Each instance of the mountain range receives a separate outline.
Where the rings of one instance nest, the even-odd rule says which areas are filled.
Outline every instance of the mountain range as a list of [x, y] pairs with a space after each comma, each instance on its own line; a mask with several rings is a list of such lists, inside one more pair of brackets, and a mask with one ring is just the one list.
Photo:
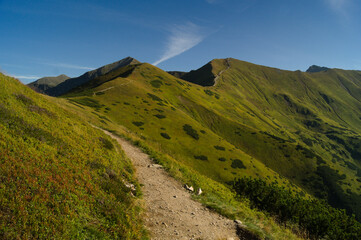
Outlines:
[[73, 103], [90, 107], [90, 112], [102, 119], [105, 127], [111, 122], [122, 125], [154, 144], [159, 145], [161, 151], [174, 157], [181, 156], [181, 161], [203, 174], [223, 183], [231, 182], [234, 177], [247, 176], [259, 177], [291, 186], [295, 190], [326, 200], [333, 206], [345, 209], [360, 219], [361, 215], [360, 197], [361, 189], [361, 113], [361, 72], [312, 66], [306, 72], [282, 70], [253, 64], [230, 58], [213, 60], [196, 70], [188, 72], [166, 72], [149, 64], [128, 57], [122, 60], [86, 73], [79, 77], [68, 79], [56, 86], [48, 88], [46, 93], [53, 96], [61, 95]]
[[[0, 105], [0, 110], [7, 113], [8, 106], [13, 104], [29, 122], [34, 121], [32, 115], [36, 113], [49, 119], [49, 127], [54, 111], [56, 116], [66, 112], [67, 117], [55, 118], [61, 128], [67, 131], [74, 131], [74, 138], [83, 141], [81, 135], [91, 136], [90, 131], [86, 126], [88, 122], [119, 136], [126, 137], [153, 154], [154, 158], [165, 159], [177, 167], [169, 167], [175, 176], [196, 185], [209, 184], [209, 189], [232, 189], [233, 180], [244, 177], [258, 179], [281, 186], [292, 194], [307, 199], [319, 199], [335, 208], [345, 209], [349, 216], [355, 215], [357, 220], [361, 220], [361, 117], [361, 71], [336, 69], [312, 65], [306, 72], [283, 70], [254, 64], [231, 58], [212, 60], [200, 68], [189, 72], [173, 71], [166, 72], [156, 66], [129, 57], [88, 72], [76, 78], [69, 78], [64, 75], [40, 79], [27, 85], [38, 92], [52, 96], [44, 98], [21, 88], [18, 83], [11, 83], [21, 93], [7, 93], [10, 97], [9, 103]], [[210, 190], [203, 200], [210, 206], [222, 212], [224, 207], [218, 199], [217, 190]], [[86, 169], [100, 173], [109, 171], [109, 164], [103, 158], [101, 171], [96, 162], [86, 164]], [[114, 150], [104, 136], [98, 134], [97, 140], [87, 140], [110, 148], [112, 155]], [[62, 149], [67, 137], [58, 132], [60, 138], [54, 140], [58, 149]], [[98, 151], [87, 149], [88, 154], [95, 159]], [[134, 181], [131, 173], [121, 173], [130, 181]], [[5, 128], [10, 120], [0, 118]], [[69, 125], [68, 121], [78, 122], [79, 126]], [[15, 134], [12, 141], [20, 141]], [[40, 136], [36, 136], [37, 141], [42, 141]], [[129, 213], [130, 218], [137, 218]], [[41, 116], [36, 121], [41, 122]], [[21, 128], [19, 123], [16, 128]]]

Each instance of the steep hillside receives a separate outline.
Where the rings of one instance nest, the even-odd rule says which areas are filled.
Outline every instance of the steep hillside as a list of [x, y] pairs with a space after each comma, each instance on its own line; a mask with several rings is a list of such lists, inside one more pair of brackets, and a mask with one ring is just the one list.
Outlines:
[[69, 77], [63, 74], [56, 77], [44, 77], [37, 80], [33, 82], [28, 84], [29, 87], [36, 91], [40, 93], [47, 93], [48, 89], [55, 87], [61, 83], [65, 81], [71, 77]]
[[247, 176], [258, 177], [289, 186], [298, 192], [302, 189], [314, 196], [325, 199], [335, 207], [346, 208], [349, 213], [354, 213], [360, 218], [361, 210], [358, 204], [361, 188], [360, 149], [360, 96], [361, 73], [357, 71], [347, 71], [336, 69], [314, 73], [292, 72], [252, 64], [234, 59], [217, 59], [210, 62], [200, 69], [186, 74], [190, 83], [175, 77], [149, 64], [138, 64], [124, 67], [94, 79], [79, 87], [66, 96], [71, 102], [93, 108], [92, 114], [102, 119], [105, 126], [111, 122], [123, 125], [144, 139], [158, 150], [171, 156], [201, 173], [220, 182], [227, 183], [236, 177]]
[[[142, 135], [150, 141], [160, 146], [168, 155], [181, 157], [183, 162], [202, 173], [222, 182], [232, 181], [234, 177], [246, 175], [268, 177], [278, 180], [278, 175], [250, 156], [213, 132], [201, 118], [206, 117], [211, 122], [220, 122], [231, 126], [238, 125], [231, 120], [213, 113], [206, 108], [196, 104], [197, 100], [192, 100], [189, 96], [202, 97], [202, 101], [207, 103], [209, 95], [197, 87], [182, 80], [179, 80], [165, 72], [149, 64], [132, 65], [132, 72], [124, 77], [114, 78], [112, 73], [93, 80], [75, 90], [66, 97], [77, 96], [69, 98], [73, 103], [94, 107], [93, 115], [105, 116], [104, 121], [110, 120], [125, 126], [134, 132]], [[250, 136], [252, 129], [242, 126], [249, 131]], [[86, 86], [98, 86], [90, 89]], [[124, 72], [131, 72], [125, 68]], [[87, 96], [81, 96], [82, 92]]]
[[[0, 74], [0, 217], [0, 239], [143, 239], [146, 235], [143, 228], [140, 216], [140, 207], [137, 202], [140, 188], [133, 175], [134, 171], [130, 163], [123, 153], [111, 139], [100, 131], [94, 129], [87, 123], [55, 104], [53, 99], [36, 93], [13, 78]], [[129, 188], [130, 183], [135, 184], [136, 190]]]
[[139, 64], [140, 62], [133, 58], [129, 57], [128, 57], [119, 61], [112, 63], [91, 71], [87, 72], [80, 76], [76, 78], [72, 78], [65, 81], [55, 87], [51, 88], [46, 91], [46, 95], [47, 94], [51, 96], [58, 96], [66, 93], [74, 88], [79, 86], [92, 80], [98, 77], [106, 74], [128, 65]]

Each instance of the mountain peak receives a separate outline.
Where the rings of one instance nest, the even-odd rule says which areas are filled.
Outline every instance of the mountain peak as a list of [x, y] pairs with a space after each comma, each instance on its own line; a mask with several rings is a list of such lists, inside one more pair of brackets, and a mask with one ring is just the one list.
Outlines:
[[322, 67], [315, 65], [313, 65], [309, 67], [306, 71], [306, 72], [311, 73], [321, 72], [329, 70], [330, 69], [326, 67]]
[[75, 78], [71, 78], [63, 82], [57, 86], [53, 88], [48, 90], [47, 94], [51, 95], [52, 96], [58, 96], [66, 93], [75, 88], [96, 78], [100, 76], [102, 76], [116, 70], [129, 65], [134, 65], [142, 63], [133, 58], [128, 56], [128, 57], [122, 59], [118, 61], [108, 64], [96, 69], [87, 72], [80, 76]]
[[214, 59], [209, 62], [200, 68], [196, 70], [193, 70], [187, 73], [181, 74], [180, 77], [181, 79], [203, 86], [214, 86], [220, 74], [221, 74], [230, 67], [229, 62], [232, 58], [226, 58], [224, 59]]
[[110, 64], [105, 65], [99, 68], [88, 72], [84, 74], [92, 77], [96, 77], [102, 75], [103, 75], [109, 72], [124, 66], [131, 65], [139, 64], [142, 62], [140, 62], [134, 58], [133, 58], [129, 56], [127, 57], [122, 59], [118, 61], [114, 62]]

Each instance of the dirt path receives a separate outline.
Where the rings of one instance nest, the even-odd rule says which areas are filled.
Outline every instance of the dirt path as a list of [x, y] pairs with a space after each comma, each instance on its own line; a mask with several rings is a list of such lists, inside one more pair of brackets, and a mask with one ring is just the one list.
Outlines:
[[[93, 92], [93, 96], [94, 96], [98, 93], [103, 92], [104, 94], [104, 92], [114, 88], [114, 86], [101, 90], [97, 91], [98, 92]], [[128, 80], [128, 82], [123, 83], [117, 86], [118, 87], [130, 84], [133, 80], [126, 79]]]
[[214, 80], [214, 82], [213, 86], [216, 86], [218, 82], [220, 76], [231, 67], [230, 65], [229, 58], [227, 58], [226, 61], [227, 68], [223, 70], [220, 71], [217, 75]]
[[136, 174], [140, 183], [144, 185], [142, 189], [146, 206], [146, 216], [145, 223], [151, 234], [152, 239], [166, 240], [169, 239], [201, 239], [205, 240], [230, 239], [239, 239], [236, 234], [236, 224], [231, 220], [225, 218], [211, 211], [204, 207], [198, 202], [192, 200], [189, 192], [183, 188], [181, 184], [167, 174], [160, 165], [154, 164], [147, 154], [143, 153], [142, 151], [125, 140], [117, 137], [108, 132], [105, 133], [117, 140], [126, 154], [132, 161], [136, 169]]

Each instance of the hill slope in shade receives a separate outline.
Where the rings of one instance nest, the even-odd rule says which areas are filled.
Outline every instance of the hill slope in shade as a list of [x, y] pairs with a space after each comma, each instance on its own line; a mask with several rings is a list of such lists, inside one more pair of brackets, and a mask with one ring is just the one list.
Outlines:
[[70, 78], [70, 77], [67, 76], [63, 74], [56, 77], [44, 77], [37, 80], [33, 82], [28, 84], [29, 87], [34, 90], [40, 93], [45, 93], [51, 88], [53, 88]]
[[[145, 235], [140, 216], [140, 208], [137, 202], [140, 188], [134, 177], [134, 171], [131, 164], [113, 141], [100, 131], [93, 128], [87, 123], [55, 104], [56, 100], [36, 93], [13, 78], [0, 74], [0, 212], [0, 239], [144, 239]], [[135, 184], [137, 190], [133, 191], [125, 185], [131, 183]]]
[[119, 61], [112, 63], [91, 71], [87, 72], [84, 74], [78, 77], [69, 79], [54, 87], [47, 90], [46, 93], [47, 94], [51, 96], [58, 96], [64, 94], [68, 92], [74, 88], [79, 86], [92, 80], [95, 78], [116, 70], [123, 67], [128, 65], [139, 64], [140, 62], [135, 59], [130, 57], [127, 57]]
[[[88, 106], [93, 109], [90, 113], [103, 120], [104, 128], [112, 123], [121, 124], [138, 135], [160, 151], [171, 156], [201, 173], [223, 183], [231, 182], [235, 177], [248, 176], [258, 177], [287, 186], [297, 192], [304, 191], [319, 198], [325, 199], [335, 207], [346, 208], [349, 213], [355, 213], [360, 219], [361, 211], [359, 204], [361, 185], [361, 146], [360, 130], [361, 126], [360, 114], [361, 106], [361, 74], [357, 71], [348, 71], [336, 69], [315, 73], [294, 72], [261, 66], [233, 59], [217, 59], [210, 62], [200, 69], [189, 73], [192, 82], [207, 86], [205, 87], [179, 79], [149, 64], [138, 64], [121, 68], [98, 77], [77, 88], [65, 96], [74, 104]], [[215, 76], [218, 76], [216, 85], [211, 87], [215, 82]]]

